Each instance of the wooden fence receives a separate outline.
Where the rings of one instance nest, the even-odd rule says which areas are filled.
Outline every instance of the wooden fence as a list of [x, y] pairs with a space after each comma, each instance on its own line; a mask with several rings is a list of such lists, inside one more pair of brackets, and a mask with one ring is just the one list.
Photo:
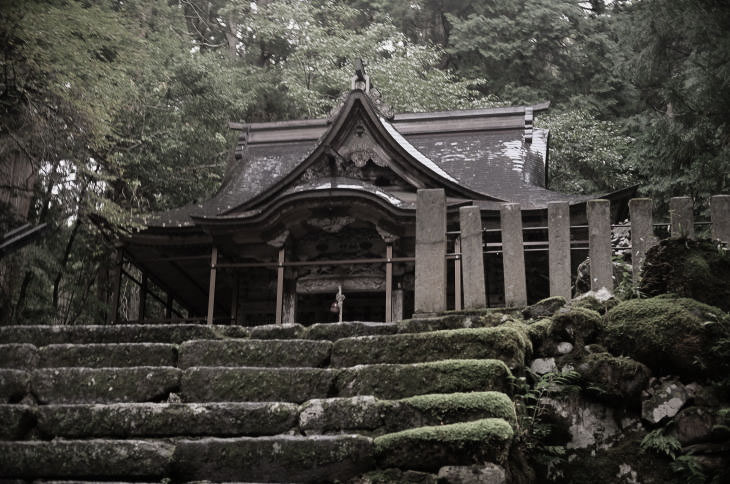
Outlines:
[[[601, 199], [587, 201], [587, 226], [571, 226], [568, 202], [548, 202], [548, 258], [550, 295], [571, 298], [571, 228], [588, 228], [588, 254], [590, 258], [590, 286], [593, 291], [604, 289], [613, 293], [613, 272], [611, 236], [610, 201]], [[415, 313], [421, 315], [438, 313], [446, 310], [447, 271], [444, 263], [447, 258], [446, 203], [444, 191], [440, 189], [418, 191], [415, 270]], [[465, 309], [481, 308], [487, 306], [484, 276], [484, 241], [480, 210], [476, 206], [460, 207], [460, 231], [455, 247], [460, 259], [456, 266], [455, 296], [457, 300], [456, 309], [461, 309], [461, 297]], [[527, 305], [527, 283], [525, 267], [525, 246], [520, 205], [515, 203], [504, 203], [500, 209], [501, 248], [503, 267], [505, 306], [520, 307]], [[652, 215], [652, 199], [636, 198], [629, 201], [631, 239], [630, 244], [633, 279], [637, 283], [647, 250], [657, 242]], [[678, 197], [670, 199], [670, 237], [695, 237], [692, 199], [688, 197]], [[730, 195], [711, 196], [711, 238], [730, 244]]]

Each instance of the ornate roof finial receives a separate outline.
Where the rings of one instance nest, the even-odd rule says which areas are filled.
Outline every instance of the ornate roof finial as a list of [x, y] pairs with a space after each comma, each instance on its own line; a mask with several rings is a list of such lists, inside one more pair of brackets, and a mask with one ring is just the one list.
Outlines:
[[365, 92], [365, 93], [369, 93], [371, 87], [370, 82], [369, 76], [365, 73], [365, 68], [367, 64], [363, 59], [356, 59], [354, 62], [355, 74], [352, 78], [352, 90], [361, 90]]

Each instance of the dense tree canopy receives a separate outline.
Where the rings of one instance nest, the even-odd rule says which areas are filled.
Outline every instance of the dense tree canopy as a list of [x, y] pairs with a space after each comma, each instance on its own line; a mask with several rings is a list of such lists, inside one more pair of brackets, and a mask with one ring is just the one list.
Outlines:
[[51, 224], [44, 242], [3, 260], [0, 269], [0, 321], [44, 317], [61, 322], [97, 319], [97, 296], [104, 291], [103, 269], [109, 255], [98, 241], [99, 228], [88, 219], [98, 214], [117, 227], [133, 231], [139, 214], [175, 206], [211, 195], [225, 171], [233, 138], [226, 125], [229, 120], [262, 121], [323, 116], [349, 86], [353, 58], [367, 59], [369, 74], [384, 97], [398, 112], [448, 109], [550, 100], [553, 107], [538, 122], [552, 130], [550, 179], [552, 189], [582, 193], [604, 192], [636, 183], [660, 201], [680, 193], [700, 197], [730, 191], [730, 139], [726, 114], [730, 109], [730, 4], [722, 0], [455, 0], [419, 0], [404, 2], [378, 0], [30, 0], [0, 0], [0, 33], [2, 41], [0, 92], [0, 151], [3, 167], [1, 232], [26, 220]]

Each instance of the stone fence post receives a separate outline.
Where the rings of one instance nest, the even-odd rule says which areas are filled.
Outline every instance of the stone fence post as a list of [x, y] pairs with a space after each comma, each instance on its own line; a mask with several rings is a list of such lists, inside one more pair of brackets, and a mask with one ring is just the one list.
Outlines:
[[611, 241], [610, 201], [602, 199], [597, 200], [591, 200], [587, 202], [587, 214], [589, 229], [589, 246], [591, 291], [597, 291], [604, 288], [613, 293], [613, 267], [611, 259], [612, 252]]
[[520, 203], [505, 203], [500, 206], [503, 263], [504, 275], [505, 303], [507, 307], [519, 307], [526, 306], [527, 300], [525, 267], [521, 212]]
[[463, 290], [464, 309], [486, 308], [486, 293], [484, 273], [484, 263], [481, 212], [477, 206], [460, 207], [461, 262], [462, 266]]
[[415, 314], [432, 314], [445, 311], [447, 307], [446, 302], [446, 289], [447, 277], [446, 254], [447, 245], [446, 232], [446, 201], [444, 189], [422, 189], [417, 191], [416, 226], [415, 269], [415, 293], [414, 298]]

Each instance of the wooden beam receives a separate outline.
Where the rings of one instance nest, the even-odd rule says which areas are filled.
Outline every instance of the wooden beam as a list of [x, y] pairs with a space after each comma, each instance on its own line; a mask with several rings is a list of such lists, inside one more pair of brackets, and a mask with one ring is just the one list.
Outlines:
[[117, 323], [118, 321], [119, 304], [121, 284], [122, 268], [122, 248], [117, 248], [113, 257], [112, 278], [112, 291], [111, 310], [109, 314], [108, 321], [110, 323]]
[[392, 244], [386, 244], [386, 265], [385, 286], [386, 292], [385, 296], [386, 300], [385, 309], [385, 322], [392, 322], [392, 289], [393, 275], [391, 258], [392, 260]]
[[285, 247], [279, 249], [278, 257], [277, 280], [276, 307], [275, 320], [276, 324], [282, 324], [283, 304], [284, 276]]
[[213, 321], [215, 302], [216, 278], [216, 269], [218, 254], [218, 249], [214, 246], [212, 249], [211, 256], [209, 284], [207, 318], [207, 324], [212, 325]]
[[137, 320], [142, 322], [145, 318], [146, 303], [148, 290], [148, 278], [146, 272], [142, 271], [141, 283], [139, 289], [140, 293]]

